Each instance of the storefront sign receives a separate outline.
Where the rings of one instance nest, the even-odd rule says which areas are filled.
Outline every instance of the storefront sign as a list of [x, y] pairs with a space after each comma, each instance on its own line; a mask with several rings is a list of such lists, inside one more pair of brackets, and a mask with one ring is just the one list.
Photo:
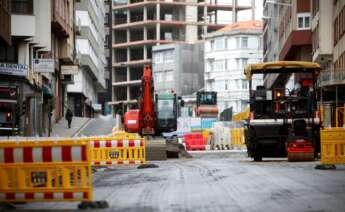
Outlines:
[[53, 59], [34, 59], [33, 67], [34, 71], [34, 72], [39, 73], [54, 73], [55, 67], [55, 60]]
[[78, 74], [79, 67], [75, 65], [62, 65], [61, 68], [61, 73], [64, 75], [73, 75]]
[[28, 66], [24, 64], [16, 64], [0, 63], [0, 74], [8, 75], [19, 76], [27, 76], [28, 68]]

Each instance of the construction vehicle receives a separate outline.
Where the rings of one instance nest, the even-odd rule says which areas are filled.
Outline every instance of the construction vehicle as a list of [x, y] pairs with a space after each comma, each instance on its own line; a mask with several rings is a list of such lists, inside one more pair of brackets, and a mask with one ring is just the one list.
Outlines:
[[[284, 61], [273, 62], [247, 65], [244, 72], [249, 82], [250, 108], [250, 116], [246, 124], [245, 131], [245, 142], [247, 147], [248, 155], [256, 161], [261, 161], [263, 157], [288, 157], [288, 161], [299, 161], [314, 160], [314, 158], [320, 151], [320, 120], [318, 116], [316, 92], [316, 80], [321, 67], [318, 64], [310, 62]], [[255, 91], [252, 87], [252, 78], [254, 74], [283, 74], [288, 78], [293, 74], [302, 74], [301, 83], [301, 87], [295, 90], [287, 90], [283, 87], [272, 86], [272, 88], [267, 89], [263, 86], [257, 86]]]
[[167, 93], [153, 94], [153, 80], [151, 68], [145, 65], [142, 80], [141, 96], [139, 102], [139, 109], [127, 111], [124, 116], [124, 127], [126, 132], [134, 133], [138, 133], [143, 136], [146, 136], [146, 150], [147, 160], [164, 160], [170, 157], [178, 157], [180, 152], [183, 155], [188, 157], [188, 153], [185, 151], [184, 147], [174, 140], [166, 140], [161, 134], [164, 132], [172, 132], [177, 130], [177, 98], [175, 92]]
[[139, 109], [127, 111], [124, 116], [124, 126], [126, 132], [134, 133], [138, 133], [142, 135], [158, 135], [163, 132], [169, 132], [176, 131], [177, 127], [177, 100], [176, 93], [172, 92], [171, 93], [153, 94], [153, 84], [152, 71], [149, 66], [145, 66], [143, 75], [142, 80], [142, 94], [139, 101]]
[[203, 118], [217, 118], [218, 116], [217, 97], [217, 93], [212, 91], [198, 91], [197, 93], [196, 110], [195, 108], [196, 114], [196, 116]]

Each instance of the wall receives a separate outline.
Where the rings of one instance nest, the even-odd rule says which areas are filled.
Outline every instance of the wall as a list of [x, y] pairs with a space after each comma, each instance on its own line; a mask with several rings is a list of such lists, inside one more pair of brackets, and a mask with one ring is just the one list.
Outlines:
[[[262, 49], [260, 33], [258, 30], [256, 33], [244, 33], [240, 32], [232, 33], [226, 33], [219, 35], [211, 35], [207, 39], [205, 45], [205, 91], [216, 91], [218, 95], [218, 104], [220, 113], [226, 108], [233, 107], [233, 113], [241, 112], [246, 108], [249, 97], [248, 90], [248, 82], [245, 78], [243, 71], [246, 64], [262, 62]], [[256, 76], [253, 81], [253, 89], [258, 85], [262, 84], [262, 79], [260, 76]], [[244, 45], [247, 39], [247, 47]]]
[[[181, 44], [161, 45], [153, 47], [153, 62], [152, 66], [154, 77], [155, 91], [160, 92], [164, 92], [173, 90], [179, 95], [186, 95], [191, 94], [196, 92], [203, 87], [203, 72], [204, 67], [202, 58], [203, 58], [203, 43], [197, 43], [195, 44]], [[170, 57], [166, 58], [168, 54]]]

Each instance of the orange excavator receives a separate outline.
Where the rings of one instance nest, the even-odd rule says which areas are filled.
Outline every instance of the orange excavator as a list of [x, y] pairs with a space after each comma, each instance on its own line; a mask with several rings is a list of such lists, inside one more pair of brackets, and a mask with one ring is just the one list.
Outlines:
[[176, 94], [172, 92], [173, 93], [156, 94], [154, 97], [153, 90], [153, 82], [152, 71], [149, 65], [145, 65], [142, 80], [142, 89], [141, 97], [139, 103], [139, 109], [135, 110], [130, 110], [125, 113], [124, 118], [124, 124], [126, 132], [134, 133], [138, 133], [142, 135], [157, 135], [162, 132], [169, 132], [176, 131], [177, 127], [177, 101]]

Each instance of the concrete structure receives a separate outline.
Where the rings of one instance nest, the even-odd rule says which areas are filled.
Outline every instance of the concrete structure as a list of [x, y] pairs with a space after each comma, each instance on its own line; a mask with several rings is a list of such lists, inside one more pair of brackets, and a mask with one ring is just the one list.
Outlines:
[[[272, 15], [278, 14], [278, 19], [267, 17], [270, 21], [265, 20], [264, 26], [265, 30], [264, 39], [264, 50], [265, 60], [271, 59], [286, 60], [296, 60], [311, 61], [312, 44], [311, 21], [311, 13], [310, 0], [293, 0], [288, 3], [272, 3], [272, 1], [264, 1], [264, 8], [267, 8], [269, 4], [273, 4], [274, 9]], [[298, 81], [301, 76], [299, 75], [293, 75], [289, 80], [289, 76], [285, 75], [270, 74], [265, 77], [265, 86], [270, 87], [274, 85], [283, 86], [290, 80], [293, 84]], [[271, 41], [272, 36], [268, 35], [273, 33], [268, 30], [277, 28], [275, 27], [278, 26], [278, 40], [275, 36]], [[278, 43], [278, 52], [276, 48], [272, 48], [270, 42]], [[269, 55], [273, 55], [274, 56], [266, 57]], [[267, 12], [269, 9], [265, 9]], [[276, 14], [276, 10], [278, 10]]]
[[104, 0], [105, 8], [105, 16], [104, 21], [105, 35], [104, 48], [106, 63], [104, 68], [105, 80], [105, 91], [98, 93], [98, 103], [102, 105], [102, 113], [105, 114], [110, 114], [112, 109], [111, 105], [109, 105], [109, 102], [111, 102], [112, 80], [112, 1], [110, 0]]
[[204, 47], [203, 43], [199, 42], [194, 44], [169, 44], [154, 46], [152, 50], [152, 58], [153, 56], [152, 68], [154, 76], [154, 80], [155, 92], [168, 92], [175, 91], [178, 96], [186, 95], [194, 93], [204, 87], [204, 63], [202, 59], [204, 56]]
[[[261, 41], [262, 29], [262, 25], [261, 21], [245, 21], [232, 24], [208, 35], [206, 39], [205, 48], [205, 91], [216, 91], [218, 94], [218, 103], [219, 111], [221, 112], [226, 109], [232, 107], [234, 114], [240, 112], [244, 111], [248, 104], [249, 96], [248, 83], [243, 73], [244, 67], [249, 63], [258, 63], [262, 61], [262, 46]], [[259, 75], [255, 75], [253, 81], [253, 89], [258, 85], [262, 85], [262, 77]]]
[[[324, 105], [324, 113], [325, 117], [324, 125], [327, 127], [336, 126], [336, 107], [343, 107], [345, 103], [345, 36], [344, 38], [345, 30], [345, 0], [340, 0], [333, 3], [335, 4], [325, 4], [325, 2], [321, 1], [312, 0], [313, 22], [313, 59], [321, 64], [324, 69], [321, 73], [319, 79], [321, 90], [320, 101], [327, 104]], [[338, 120], [338, 127], [345, 126], [344, 121], [340, 118]], [[342, 116], [342, 112], [338, 113], [338, 115]]]
[[113, 60], [113, 89], [112, 104], [114, 109], [114, 113], [126, 106], [127, 109], [132, 104], [136, 105], [139, 92], [142, 73], [144, 64], [150, 64], [152, 60], [152, 46], [157, 45], [171, 43], [175, 43], [194, 42], [203, 38], [205, 34], [221, 28], [225, 26], [220, 19], [225, 16], [231, 17], [235, 23], [239, 11], [247, 10], [251, 10], [255, 7], [247, 6], [238, 6], [237, 0], [227, 1], [224, 3], [218, 3], [212, 0], [161, 0], [157, 1], [135, 0], [114, 0], [113, 3]]
[[264, 1], [263, 12], [263, 60], [264, 62], [271, 61], [275, 61], [279, 60], [279, 43], [278, 28], [279, 24], [278, 5], [276, 4], [269, 3], [266, 1]]
[[1, 96], [6, 96], [9, 89], [14, 89], [18, 92], [12, 93], [17, 98], [10, 101], [2, 99], [0, 112], [3, 112], [8, 107], [15, 107], [11, 112], [14, 117], [13, 124], [16, 128], [15, 132], [24, 135], [38, 135], [47, 134], [52, 122], [59, 120], [63, 115], [66, 83], [73, 83], [70, 73], [63, 72], [62, 70], [70, 70], [65, 66], [72, 67], [76, 64], [74, 50], [74, 17], [73, 12], [74, 4], [74, 0], [28, 0], [26, 1], [1, 1], [1, 8], [0, 12], [1, 22], [1, 30], [0, 34], [2, 38], [0, 42], [0, 61], [1, 65], [0, 76], [0, 85], [3, 89], [2, 90]]
[[76, 39], [76, 47], [77, 51], [81, 56], [80, 60], [81, 66], [80, 70], [74, 78], [74, 84], [68, 86], [68, 104], [76, 116], [85, 116], [89, 117], [93, 116], [94, 112], [100, 112], [101, 108], [98, 103], [97, 94], [105, 89], [105, 79], [104, 68], [106, 63], [105, 59], [104, 46], [105, 33], [104, 28], [104, 22], [105, 12], [104, 1], [92, 0], [81, 0], [75, 3], [75, 17], [78, 24], [80, 24], [81, 29], [79, 34]]

